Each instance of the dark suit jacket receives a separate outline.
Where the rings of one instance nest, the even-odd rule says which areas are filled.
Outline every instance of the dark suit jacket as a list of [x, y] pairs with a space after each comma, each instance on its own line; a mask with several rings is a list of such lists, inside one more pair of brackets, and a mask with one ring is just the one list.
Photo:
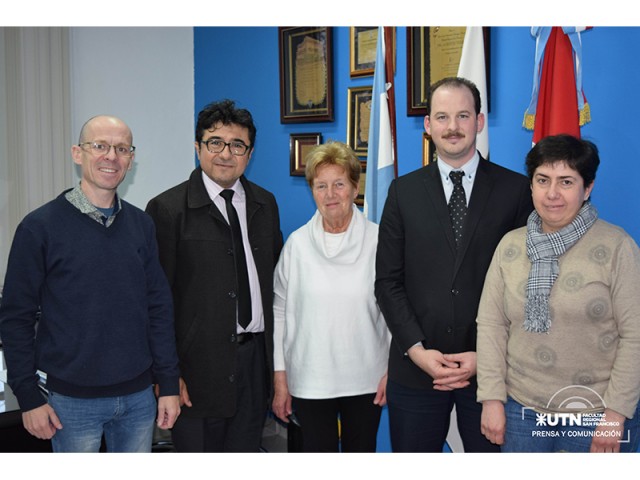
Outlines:
[[[201, 177], [203, 171], [198, 167], [192, 173], [189, 180], [166, 191], [150, 201], [146, 210], [155, 221], [161, 262], [172, 288], [174, 302], [176, 338], [181, 374], [186, 383], [193, 407], [183, 409], [181, 414], [192, 417], [231, 417], [236, 412], [236, 387], [234, 374], [237, 347], [236, 338], [236, 300], [229, 295], [236, 282], [230, 229], [222, 214], [209, 197]], [[273, 272], [283, 244], [277, 204], [272, 194], [243, 177], [241, 181], [246, 193], [248, 234], [259, 278], [264, 313], [268, 384], [272, 383], [271, 375], [273, 370]]]
[[412, 388], [432, 388], [432, 378], [415, 365], [405, 354], [410, 347], [423, 340], [428, 348], [433, 348], [445, 353], [456, 353], [476, 350], [476, 315], [486, 273], [496, 246], [504, 234], [513, 229], [524, 225], [533, 208], [528, 178], [481, 158], [471, 194], [461, 247], [457, 255], [445, 196], [437, 164], [432, 164], [394, 180], [390, 187], [380, 224], [376, 266], [375, 294], [393, 337], [389, 363], [389, 379]]

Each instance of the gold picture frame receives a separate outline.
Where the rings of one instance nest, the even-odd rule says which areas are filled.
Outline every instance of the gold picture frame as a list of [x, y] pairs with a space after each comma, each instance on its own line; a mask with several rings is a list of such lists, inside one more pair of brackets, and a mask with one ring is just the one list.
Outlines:
[[297, 134], [290, 134], [290, 176], [305, 176], [305, 170], [306, 166], [305, 159], [310, 150], [314, 147], [321, 144], [322, 140], [322, 137], [320, 133], [301, 133]]
[[366, 86], [362, 87], [348, 87], [347, 131], [347, 143], [359, 157], [366, 157], [368, 152], [369, 125], [373, 92], [373, 86]]
[[[377, 55], [378, 27], [350, 27], [350, 77], [353, 78], [369, 76], [373, 76], [375, 72], [375, 66]], [[396, 27], [392, 27], [392, 43], [391, 47], [393, 55], [393, 68], [395, 73], [396, 57], [396, 52], [395, 48], [396, 40]]]
[[376, 58], [378, 27], [350, 27], [350, 77], [354, 78], [357, 77], [372, 76], [374, 73]]
[[423, 152], [422, 165], [425, 166], [437, 160], [437, 154], [435, 146], [432, 140], [430, 135], [423, 131], [422, 152]]

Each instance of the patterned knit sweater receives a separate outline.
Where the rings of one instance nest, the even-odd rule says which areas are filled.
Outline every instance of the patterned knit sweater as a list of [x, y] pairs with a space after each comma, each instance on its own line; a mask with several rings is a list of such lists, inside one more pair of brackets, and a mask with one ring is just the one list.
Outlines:
[[526, 284], [530, 267], [525, 244], [526, 226], [506, 234], [497, 248], [487, 275], [477, 318], [478, 330], [477, 354], [478, 362], [478, 400], [505, 400], [509, 396], [524, 406], [545, 412], [602, 411], [606, 406], [631, 419], [640, 395], [640, 294], [640, 251], [632, 238], [621, 229], [600, 219], [572, 248], [559, 258], [559, 275], [552, 289], [550, 298], [551, 326], [547, 333], [526, 332], [523, 327]]

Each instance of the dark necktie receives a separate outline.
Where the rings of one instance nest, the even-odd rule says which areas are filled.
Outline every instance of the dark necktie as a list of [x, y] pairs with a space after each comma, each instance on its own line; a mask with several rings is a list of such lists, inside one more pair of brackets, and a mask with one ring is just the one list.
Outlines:
[[462, 183], [462, 179], [464, 176], [464, 171], [451, 171], [449, 176], [453, 184], [453, 191], [448, 204], [450, 216], [453, 228], [454, 235], [456, 243], [456, 247], [459, 247], [462, 239], [462, 231], [465, 217], [467, 213], [467, 205], [465, 192]]
[[237, 212], [232, 203], [232, 198], [235, 191], [228, 189], [224, 189], [220, 194], [225, 200], [228, 219], [231, 229], [234, 257], [236, 265], [236, 274], [238, 285], [236, 294], [237, 308], [237, 316], [238, 322], [242, 328], [246, 328], [251, 321], [251, 298], [247, 265], [240, 224]]

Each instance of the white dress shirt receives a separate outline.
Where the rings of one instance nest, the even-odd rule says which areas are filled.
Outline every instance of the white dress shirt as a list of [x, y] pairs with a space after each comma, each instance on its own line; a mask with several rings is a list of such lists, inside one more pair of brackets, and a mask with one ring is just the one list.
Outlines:
[[[261, 292], [257, 270], [248, 237], [248, 230], [246, 210], [246, 196], [242, 183], [238, 180], [230, 189], [234, 191], [232, 202], [238, 214], [242, 233], [242, 236], [246, 259], [251, 293], [252, 318], [250, 323], [245, 330], [238, 324], [238, 333], [249, 332], [264, 332], [264, 315], [261, 297]], [[202, 176], [205, 187], [210, 197], [225, 219], [228, 223], [225, 200], [219, 195], [224, 189], [212, 180], [203, 172]]]
[[462, 166], [457, 168], [452, 167], [444, 161], [439, 158], [437, 163], [443, 185], [447, 204], [453, 191], [453, 184], [448, 174], [452, 171], [464, 171], [464, 176], [462, 182], [468, 206], [472, 189], [480, 159], [478, 152], [476, 151], [475, 155], [466, 163]]

